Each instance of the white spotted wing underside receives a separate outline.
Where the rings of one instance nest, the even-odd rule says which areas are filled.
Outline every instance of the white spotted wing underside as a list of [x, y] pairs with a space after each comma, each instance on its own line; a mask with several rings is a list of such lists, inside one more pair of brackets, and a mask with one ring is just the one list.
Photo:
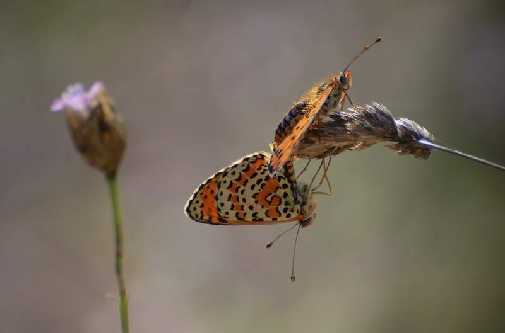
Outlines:
[[218, 192], [216, 196], [216, 205], [220, 216], [227, 220], [241, 222], [250, 221], [252, 225], [259, 222], [270, 223], [282, 222], [294, 220], [300, 215], [301, 211], [296, 184], [292, 174], [290, 174], [287, 167], [273, 176], [268, 172], [269, 155], [263, 152], [259, 152], [247, 156], [226, 168], [222, 170], [218, 184]]

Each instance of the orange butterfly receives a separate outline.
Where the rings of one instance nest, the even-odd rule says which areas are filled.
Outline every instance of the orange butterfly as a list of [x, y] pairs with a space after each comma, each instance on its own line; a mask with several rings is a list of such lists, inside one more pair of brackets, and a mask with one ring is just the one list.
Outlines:
[[317, 117], [320, 125], [320, 117], [325, 115], [331, 110], [340, 105], [342, 110], [346, 97], [353, 104], [346, 92], [352, 85], [352, 78], [351, 73], [348, 69], [352, 63], [375, 44], [381, 41], [380, 36], [372, 44], [368, 45], [351, 60], [344, 70], [337, 76], [332, 76], [328, 80], [317, 86], [315, 86], [303, 100], [295, 104], [288, 114], [277, 128], [274, 143], [274, 152], [270, 161], [268, 168], [272, 174], [278, 171], [291, 157], [295, 153], [298, 146], [303, 139], [306, 133]]

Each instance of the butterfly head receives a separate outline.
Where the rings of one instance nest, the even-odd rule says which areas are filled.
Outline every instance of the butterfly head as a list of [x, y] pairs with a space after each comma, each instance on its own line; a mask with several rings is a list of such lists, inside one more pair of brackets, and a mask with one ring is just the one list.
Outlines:
[[346, 70], [346, 71], [340, 73], [337, 80], [337, 84], [344, 90], [348, 90], [352, 85], [352, 77], [351, 72]]

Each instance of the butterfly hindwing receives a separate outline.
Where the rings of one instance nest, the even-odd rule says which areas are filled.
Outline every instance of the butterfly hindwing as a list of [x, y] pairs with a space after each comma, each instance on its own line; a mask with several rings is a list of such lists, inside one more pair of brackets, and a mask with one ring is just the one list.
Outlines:
[[269, 154], [263, 152], [259, 152], [247, 156], [223, 169], [207, 180], [197, 189], [186, 205], [186, 215], [196, 221], [205, 223], [238, 225], [249, 224], [271, 224], [292, 221], [303, 218], [300, 214], [302, 210], [291, 164], [284, 165], [283, 171], [271, 176], [268, 171]]

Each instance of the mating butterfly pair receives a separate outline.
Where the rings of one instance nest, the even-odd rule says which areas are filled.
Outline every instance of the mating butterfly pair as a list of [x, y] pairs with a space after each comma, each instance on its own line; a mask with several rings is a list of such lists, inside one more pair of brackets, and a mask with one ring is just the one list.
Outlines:
[[347, 93], [352, 84], [352, 78], [348, 67], [362, 54], [382, 38], [377, 38], [372, 44], [368, 45], [356, 55], [338, 76], [333, 76], [321, 84], [317, 85], [301, 100], [294, 105], [276, 129], [273, 146], [274, 151], [272, 156], [263, 152], [255, 153], [247, 156], [214, 174], [197, 188], [185, 206], [185, 212], [188, 217], [198, 222], [219, 225], [261, 225], [295, 221], [302, 227], [308, 226], [314, 221], [316, 204], [313, 200], [311, 184], [298, 183], [294, 174], [293, 162], [297, 148], [312, 125], [320, 125], [321, 119], [331, 111], [342, 109], [346, 98], [352, 103]]

